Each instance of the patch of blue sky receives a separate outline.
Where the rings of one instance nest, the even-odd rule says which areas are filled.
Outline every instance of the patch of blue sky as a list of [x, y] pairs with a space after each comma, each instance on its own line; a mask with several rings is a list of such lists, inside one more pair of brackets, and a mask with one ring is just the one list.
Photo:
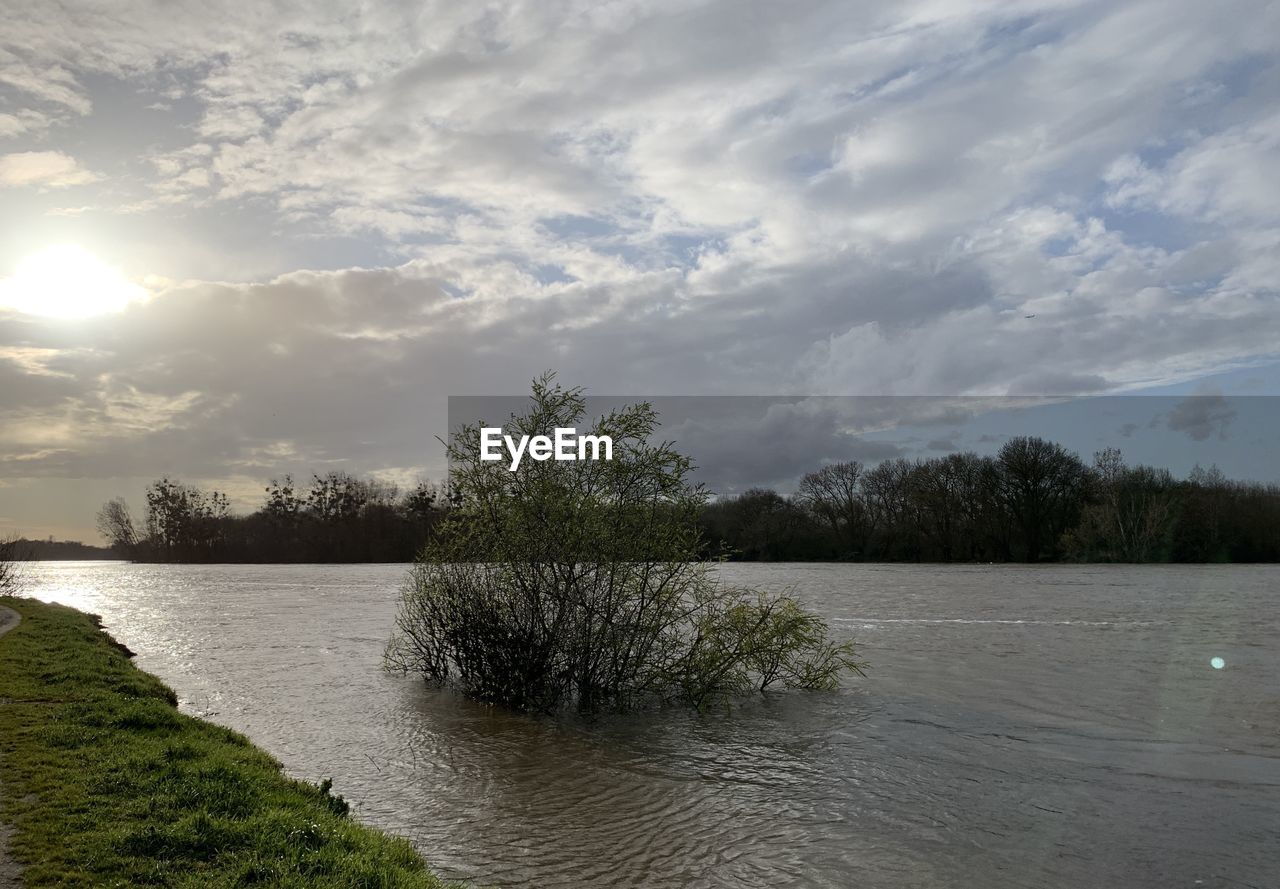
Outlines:
[[1057, 32], [1050, 28], [1045, 18], [1032, 15], [1022, 15], [992, 25], [986, 28], [983, 34], [981, 45], [986, 48], [998, 46], [1011, 46], [1020, 47], [1028, 45], [1038, 45], [1045, 40], [1045, 30]]
[[1077, 251], [1078, 241], [1075, 237], [1065, 236], [1050, 239], [1041, 246], [1041, 250], [1048, 255], [1058, 257], [1068, 256]]
[[592, 246], [597, 252], [618, 257], [638, 268], [666, 268], [675, 267], [689, 269], [696, 266], [704, 250], [724, 249], [725, 241], [718, 236], [682, 234], [669, 234], [639, 243], [620, 240], [610, 243], [600, 243]]
[[798, 177], [806, 179], [819, 175], [833, 168], [834, 162], [830, 151], [812, 151], [795, 154], [787, 158], [785, 162], [785, 167], [788, 172]]
[[613, 223], [592, 217], [575, 215], [563, 215], [554, 217], [546, 217], [539, 220], [539, 224], [547, 231], [558, 238], [566, 240], [591, 240], [616, 235], [619, 230]]
[[1186, 148], [1188, 143], [1186, 139], [1165, 138], [1148, 142], [1141, 146], [1135, 153], [1139, 160], [1147, 167], [1153, 169], [1160, 169], [1179, 153]]
[[1108, 230], [1120, 233], [1128, 244], [1144, 247], [1156, 247], [1171, 252], [1182, 250], [1213, 237], [1215, 232], [1213, 227], [1205, 223], [1148, 209], [1109, 208], [1105, 206], [1097, 206], [1095, 215], [1102, 220]]
[[1204, 80], [1212, 83], [1221, 88], [1221, 98], [1230, 100], [1247, 97], [1255, 93], [1259, 76], [1276, 65], [1276, 57], [1270, 54], [1255, 54], [1235, 58], [1216, 64], [1207, 71]]
[[983, 56], [992, 61], [1004, 60], [1037, 48], [1059, 42], [1065, 38], [1070, 30], [1063, 16], [1019, 16], [988, 26], [980, 38], [976, 55]]
[[[709, 249], [723, 249], [725, 242], [719, 235], [676, 233], [653, 236], [632, 236], [612, 223], [592, 217], [568, 215], [541, 219], [540, 226], [559, 240], [584, 244], [596, 253], [619, 258], [631, 265], [639, 267], [694, 266], [703, 251]], [[545, 282], [546, 271], [538, 271], [538, 277]]]
[[533, 267], [530, 271], [534, 278], [543, 286], [555, 284], [571, 283], [579, 279], [566, 273], [562, 267], [552, 264], [540, 264]]
[[[856, 86], [841, 93], [840, 97], [851, 104], [876, 96], [891, 86], [901, 86], [901, 81], [909, 75], [923, 70], [916, 66], [900, 66], [883, 75]], [[909, 88], [898, 93], [900, 99], [910, 98], [914, 92], [924, 92], [931, 77], [925, 76]], [[933, 76], [938, 76], [944, 72], [935, 71]]]
[[[1156, 247], [1171, 252], [1181, 250], [1215, 236], [1218, 230], [1214, 225], [1197, 219], [1166, 213], [1152, 207], [1136, 205], [1116, 206], [1108, 201], [1113, 189], [1108, 183], [1099, 181], [1082, 193], [1077, 215], [1082, 218], [1096, 218], [1102, 221], [1108, 231], [1119, 233], [1127, 244], [1142, 247]], [[1147, 166], [1158, 170], [1182, 146], [1163, 145], [1146, 147], [1140, 156]], [[1061, 256], [1073, 252], [1074, 238], [1065, 237], [1049, 240], [1042, 249], [1050, 255]]]
[[1280, 355], [1258, 357], [1259, 358], [1219, 372], [1175, 383], [1146, 387], [1136, 391], [1144, 395], [1187, 395], [1205, 393], [1218, 393], [1226, 395], [1269, 396], [1280, 396]]
[[722, 240], [701, 236], [672, 234], [664, 236], [661, 240], [664, 253], [671, 258], [683, 264], [694, 264], [702, 252], [709, 246], [713, 247], [717, 244], [723, 244]]

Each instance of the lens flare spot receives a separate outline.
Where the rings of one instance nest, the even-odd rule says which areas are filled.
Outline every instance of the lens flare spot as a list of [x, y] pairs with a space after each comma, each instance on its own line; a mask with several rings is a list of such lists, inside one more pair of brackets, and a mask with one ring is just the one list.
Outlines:
[[1210, 659], [1210, 665], [1216, 670], [1222, 670], [1225, 666], [1225, 660], [1221, 657], [1216, 656]]

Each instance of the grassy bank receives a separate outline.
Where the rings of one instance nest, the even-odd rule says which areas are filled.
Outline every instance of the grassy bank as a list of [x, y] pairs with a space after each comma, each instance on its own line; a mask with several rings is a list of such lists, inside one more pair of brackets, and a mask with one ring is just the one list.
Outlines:
[[325, 887], [440, 887], [409, 844], [351, 821], [344, 802], [323, 789], [284, 776], [278, 763], [234, 731], [178, 713], [173, 692], [156, 678], [136, 668], [91, 616], [69, 608], [2, 596], [0, 602], [22, 613], [22, 623], [0, 639], [0, 818], [14, 827], [10, 853], [25, 865], [25, 886]]

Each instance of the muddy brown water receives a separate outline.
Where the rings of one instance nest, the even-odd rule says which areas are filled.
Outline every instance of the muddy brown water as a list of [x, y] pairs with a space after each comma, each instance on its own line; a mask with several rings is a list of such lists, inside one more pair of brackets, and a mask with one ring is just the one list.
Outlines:
[[732, 565], [721, 569], [733, 581], [794, 592], [828, 619], [837, 634], [858, 640], [873, 672], [837, 693], [776, 693], [703, 715], [668, 712], [569, 724], [505, 713], [379, 670], [405, 566], [142, 566], [119, 563], [37, 563], [26, 570], [30, 594], [101, 613], [109, 630], [178, 691], [184, 709], [245, 732], [300, 778], [332, 777], [361, 820], [409, 838], [441, 874], [493, 886], [803, 887], [1280, 887], [1280, 567]]

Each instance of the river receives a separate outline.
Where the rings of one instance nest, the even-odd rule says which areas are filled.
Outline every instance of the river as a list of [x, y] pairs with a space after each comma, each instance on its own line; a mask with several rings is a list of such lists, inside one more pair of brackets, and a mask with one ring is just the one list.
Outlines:
[[731, 581], [793, 591], [828, 620], [837, 636], [856, 639], [872, 670], [837, 693], [772, 692], [705, 715], [666, 711], [571, 725], [506, 713], [379, 669], [405, 566], [172, 566], [64, 562], [27, 565], [28, 594], [100, 613], [111, 633], [138, 653], [137, 664], [175, 687], [184, 709], [244, 732], [300, 778], [331, 777], [359, 819], [409, 838], [442, 875], [494, 886], [811, 887], [1267, 887], [1280, 883], [1280, 567], [1259, 566], [1053, 566], [729, 565], [720, 569]]

